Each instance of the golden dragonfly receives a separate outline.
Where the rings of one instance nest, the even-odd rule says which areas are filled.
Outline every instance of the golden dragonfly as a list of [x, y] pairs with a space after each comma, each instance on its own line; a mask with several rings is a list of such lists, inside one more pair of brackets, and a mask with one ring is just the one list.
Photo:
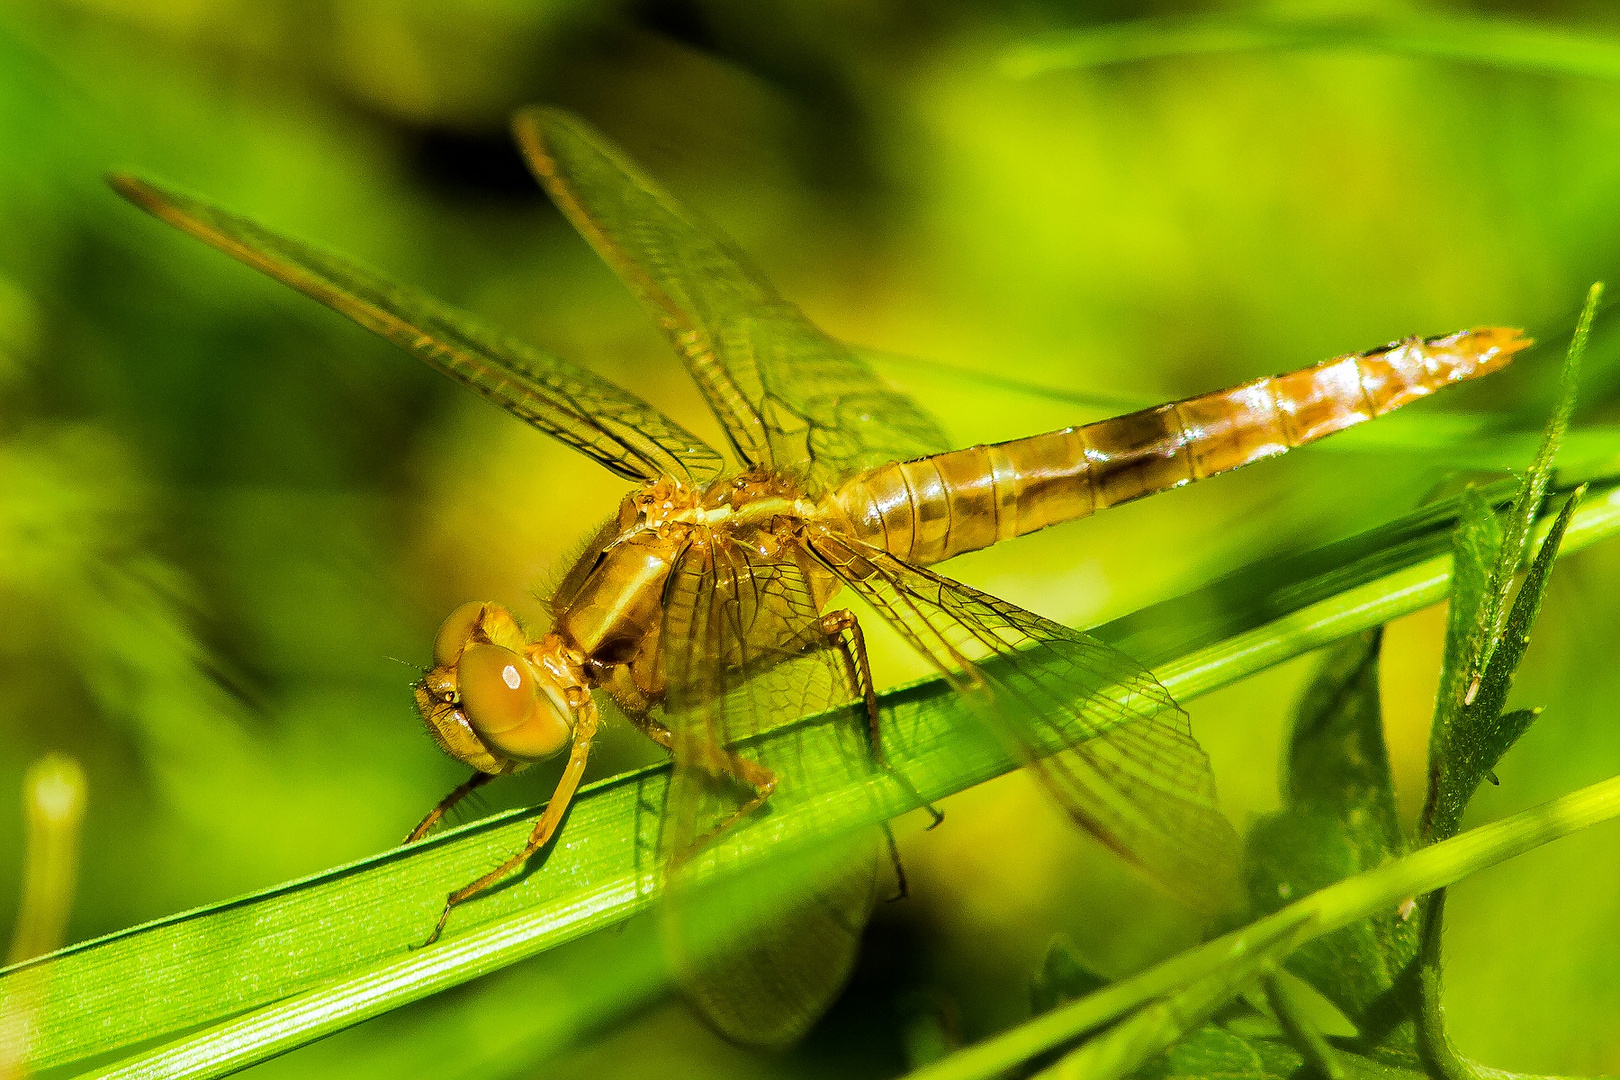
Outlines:
[[[538, 107], [518, 115], [514, 132], [533, 170], [563, 213], [632, 290], [673, 344], [724, 430], [737, 466], [639, 397], [555, 356], [480, 327], [470, 316], [345, 260], [148, 181], [115, 176], [113, 186], [142, 208], [342, 313], [636, 485], [555, 591], [550, 630], [531, 637], [499, 603], [468, 602], [444, 620], [415, 702], [440, 748], [476, 770], [411, 832], [415, 841], [480, 784], [570, 750], [565, 771], [527, 843], [500, 866], [448, 896], [431, 942], [455, 908], [517, 871], [551, 840], [580, 781], [598, 726], [598, 690], [674, 759], [658, 846], [671, 880], [706, 842], [785, 795], [793, 767], [747, 739], [799, 717], [854, 706], [874, 772], [887, 770], [860, 618], [834, 599], [845, 588], [936, 666], [1083, 829], [1160, 880], [1194, 892], [1230, 875], [1234, 834], [1217, 809], [1209, 763], [1172, 698], [1137, 662], [1097, 640], [928, 569], [951, 557], [1248, 464], [1384, 414], [1449, 384], [1497, 370], [1529, 342], [1514, 329], [1490, 327], [1401, 342], [1085, 426], [951, 451], [935, 421], [777, 294], [741, 253], [577, 117]], [[723, 965], [683, 971], [686, 992], [721, 1032], [743, 1043], [782, 1044], [799, 1036], [841, 988], [872, 902], [878, 847], [865, 867], [824, 890], [822, 916], [804, 919], [805, 946], [788, 958], [806, 970], [782, 977], [783, 949], [743, 947]], [[676, 918], [698, 922], [713, 915], [697, 907]]]

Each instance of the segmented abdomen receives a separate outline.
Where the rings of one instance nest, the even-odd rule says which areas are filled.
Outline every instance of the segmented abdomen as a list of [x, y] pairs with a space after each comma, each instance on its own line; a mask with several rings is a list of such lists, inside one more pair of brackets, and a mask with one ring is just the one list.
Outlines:
[[850, 479], [826, 498], [827, 511], [857, 537], [921, 566], [1269, 457], [1388, 412], [1447, 385], [1497, 371], [1530, 342], [1515, 329], [1491, 327], [1427, 339], [1413, 338], [1365, 353], [1336, 358], [1311, 367], [1084, 426], [879, 467]]

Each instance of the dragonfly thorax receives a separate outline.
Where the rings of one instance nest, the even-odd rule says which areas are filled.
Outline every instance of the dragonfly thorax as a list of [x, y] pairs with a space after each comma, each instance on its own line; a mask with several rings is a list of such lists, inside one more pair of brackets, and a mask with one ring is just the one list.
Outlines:
[[637, 695], [651, 700], [663, 692], [657, 649], [671, 571], [683, 557], [702, 557], [721, 548], [743, 553], [748, 560], [772, 561], [782, 557], [817, 510], [790, 478], [763, 470], [753, 470], [712, 483], [700, 491], [666, 478], [647, 484], [626, 496], [614, 524], [565, 579], [570, 585], [555, 600], [555, 629], [585, 660], [587, 677], [611, 685], [611, 669], [626, 667]]
[[699, 491], [667, 476], [646, 484], [623, 499], [617, 521], [619, 533], [615, 543], [621, 543], [644, 531], [668, 534], [689, 526], [735, 532], [780, 527], [779, 518], [798, 523], [816, 512], [816, 505], [805, 497], [801, 487], [789, 476], [763, 469], [755, 469], [719, 480]]

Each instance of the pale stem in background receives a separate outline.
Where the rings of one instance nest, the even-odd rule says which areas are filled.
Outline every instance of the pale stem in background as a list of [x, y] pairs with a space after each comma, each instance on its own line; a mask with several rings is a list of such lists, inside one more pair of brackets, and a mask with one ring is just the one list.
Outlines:
[[[17, 964], [60, 947], [66, 929], [76, 885], [80, 829], [86, 802], [87, 787], [83, 770], [73, 758], [50, 753], [33, 764], [25, 775], [22, 792], [26, 831], [21, 900], [6, 963]], [[18, 1080], [27, 1074], [20, 1063], [26, 1059], [33, 1011], [26, 1002], [44, 999], [46, 969], [39, 969], [40, 980], [19, 994], [25, 1006], [0, 1019], [0, 1080]]]

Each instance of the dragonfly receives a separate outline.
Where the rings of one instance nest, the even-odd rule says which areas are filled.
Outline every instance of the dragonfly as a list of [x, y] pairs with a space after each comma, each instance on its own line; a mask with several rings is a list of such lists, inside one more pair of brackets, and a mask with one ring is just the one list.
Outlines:
[[[531, 635], [498, 602], [467, 602], [445, 618], [414, 700], [438, 747], [475, 770], [409, 834], [419, 840], [467, 794], [493, 779], [567, 752], [565, 769], [526, 843], [497, 868], [449, 894], [430, 943], [458, 908], [521, 869], [553, 839], [586, 768], [605, 695], [673, 760], [657, 847], [672, 897], [683, 871], [715, 838], [795, 794], [796, 767], [755, 737], [802, 717], [848, 708], [860, 730], [855, 768], [891, 777], [861, 621], [874, 615], [935, 666], [1017, 763], [1027, 767], [1078, 826], [1184, 896], [1214, 893], [1232, 874], [1236, 836], [1217, 808], [1212, 771], [1183, 711], [1140, 663], [1098, 640], [933, 570], [949, 558], [1277, 455], [1502, 366], [1530, 342], [1513, 328], [1487, 327], [1403, 341], [1111, 419], [995, 444], [952, 450], [934, 419], [778, 294], [735, 245], [664, 189], [582, 119], [539, 106], [519, 113], [513, 130], [530, 167], [560, 209], [642, 303], [690, 372], [725, 434], [732, 461], [644, 400], [577, 365], [484, 327], [469, 315], [348, 260], [147, 180], [116, 175], [113, 186], [143, 209], [340, 312], [634, 485], [551, 597], [551, 628]], [[802, 1035], [842, 988], [871, 907], [881, 852], [876, 844], [826, 881], [780, 933], [677, 968], [686, 995], [721, 1033], [745, 1045], [782, 1046]], [[665, 932], [695, 939], [725, 913], [673, 901]], [[858, 597], [865, 617], [839, 600]]]

